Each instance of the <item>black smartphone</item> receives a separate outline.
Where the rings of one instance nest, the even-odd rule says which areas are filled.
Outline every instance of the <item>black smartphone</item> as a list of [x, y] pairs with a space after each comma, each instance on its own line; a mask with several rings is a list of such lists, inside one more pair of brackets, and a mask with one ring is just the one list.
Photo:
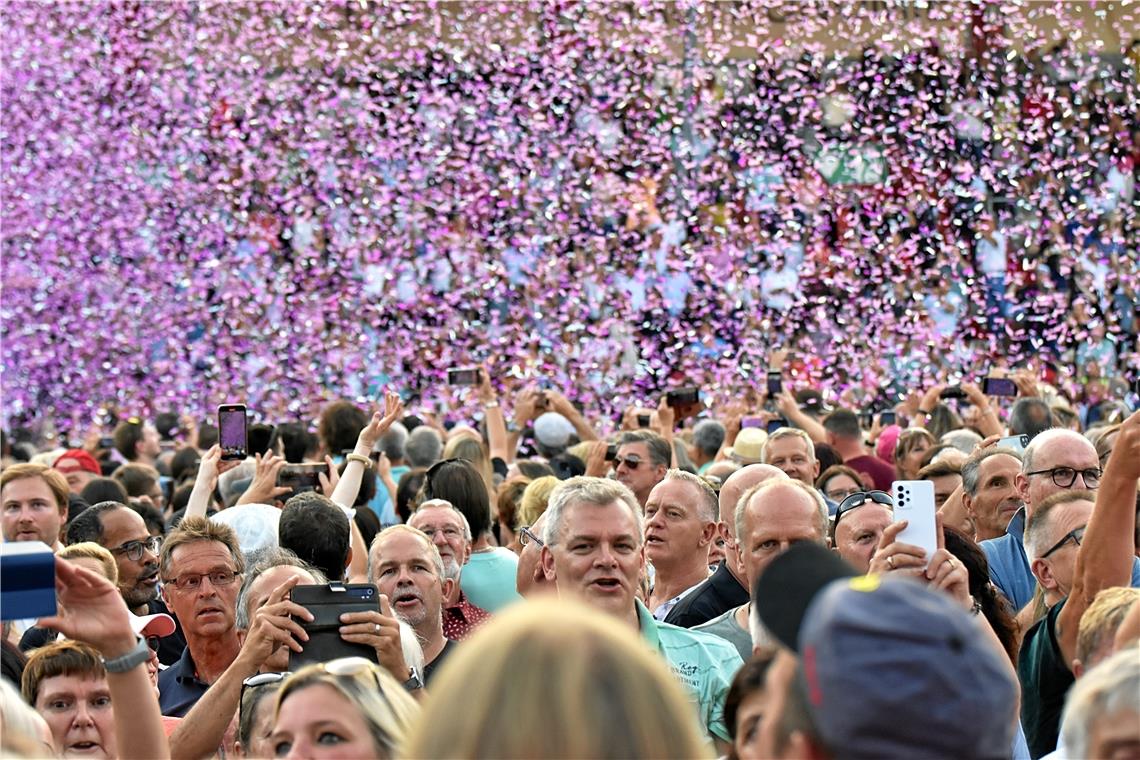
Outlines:
[[762, 417], [747, 416], [741, 418], [741, 424], [740, 422], [741, 429], [750, 428], [762, 428], [766, 426]]
[[[291, 489], [291, 495], [309, 491], [318, 491], [320, 487], [319, 473], [327, 471], [327, 465], [320, 463], [307, 464], [287, 464], [278, 473], [277, 483], [278, 487], [286, 487]], [[281, 500], [287, 500], [287, 496]]]
[[940, 393], [940, 398], [945, 399], [962, 399], [966, 398], [966, 392], [958, 385], [949, 385]]
[[775, 418], [768, 421], [766, 428], [767, 432], [770, 434], [776, 430], [783, 427], [790, 427], [788, 420], [784, 418]]
[[1014, 397], [1017, 395], [1017, 387], [1014, 381], [1008, 378], [990, 377], [986, 377], [983, 381], [982, 390], [984, 394], [989, 396]]
[[114, 441], [112, 437], [104, 436], [105, 437], [100, 437], [97, 445], [99, 449], [110, 449], [114, 447]]
[[342, 639], [339, 632], [341, 615], [348, 612], [380, 611], [379, 593], [377, 587], [371, 584], [348, 584], [333, 582], [323, 585], [298, 585], [291, 590], [289, 599], [308, 610], [315, 617], [311, 622], [295, 619], [309, 635], [309, 640], [303, 643], [303, 651], [299, 653], [290, 650], [289, 669], [293, 672], [308, 664], [324, 662], [342, 657], [359, 656], [374, 662], [379, 661], [375, 648], [366, 645], [350, 643]]
[[783, 392], [782, 383], [782, 373], [779, 371], [769, 371], [767, 374], [767, 394], [771, 397], [779, 394]]
[[618, 447], [617, 444], [608, 444], [605, 457], [605, 461], [612, 461], [616, 459]]
[[637, 414], [638, 424], [640, 428], [646, 428], [649, 426], [651, 419], [651, 414]]
[[240, 404], [225, 404], [218, 407], [219, 444], [222, 448], [222, 460], [245, 460], [248, 455], [248, 430], [246, 405]]
[[896, 413], [893, 411], [881, 411], [879, 414], [880, 427], [883, 428], [896, 424]]
[[481, 372], [479, 367], [466, 367], [464, 368], [450, 368], [448, 371], [448, 384], [459, 386], [475, 386], [480, 384], [481, 380]]
[[696, 387], [686, 387], [668, 391], [666, 395], [666, 401], [667, 405], [675, 407], [698, 403], [700, 399], [700, 389]]

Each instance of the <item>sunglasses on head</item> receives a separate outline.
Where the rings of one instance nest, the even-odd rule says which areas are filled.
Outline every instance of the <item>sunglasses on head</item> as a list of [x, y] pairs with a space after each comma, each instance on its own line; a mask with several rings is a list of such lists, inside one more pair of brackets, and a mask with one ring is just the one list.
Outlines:
[[870, 490], [853, 493], [844, 498], [838, 505], [831, 528], [831, 538], [834, 545], [836, 526], [845, 514], [864, 505], [868, 502], [883, 504], [893, 509], [894, 505], [893, 498], [885, 492], [878, 490]]

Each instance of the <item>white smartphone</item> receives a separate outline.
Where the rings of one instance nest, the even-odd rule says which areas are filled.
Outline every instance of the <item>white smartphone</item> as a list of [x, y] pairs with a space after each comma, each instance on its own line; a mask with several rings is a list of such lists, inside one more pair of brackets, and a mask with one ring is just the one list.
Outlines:
[[893, 522], [907, 520], [908, 527], [897, 536], [896, 541], [921, 547], [925, 550], [928, 563], [938, 547], [934, 485], [932, 481], [909, 481], [903, 480], [894, 482], [892, 487], [894, 500]]
[[1025, 434], [1009, 436], [1002, 438], [997, 442], [996, 446], [1000, 448], [1009, 448], [1022, 453], [1028, 445], [1031, 436]]

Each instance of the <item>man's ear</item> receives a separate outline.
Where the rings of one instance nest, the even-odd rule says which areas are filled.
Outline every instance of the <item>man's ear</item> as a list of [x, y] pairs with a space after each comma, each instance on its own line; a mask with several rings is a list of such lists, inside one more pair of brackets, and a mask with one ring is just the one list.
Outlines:
[[702, 531], [700, 539], [698, 543], [699, 546], [708, 546], [715, 540], [719, 532], [719, 523], [711, 522], [706, 524], [702, 527]]
[[471, 555], [472, 547], [472, 541], [465, 541], [463, 555], [460, 561], [460, 565], [464, 565], [468, 563]]
[[1028, 478], [1020, 472], [1015, 475], [1015, 485], [1019, 498], [1024, 502], [1028, 499]]
[[1079, 679], [1084, 673], [1084, 667], [1082, 661], [1075, 657], [1072, 662], [1071, 669], [1075, 679]]
[[1031, 563], [1030, 568], [1033, 575], [1037, 580], [1043, 590], [1051, 590], [1056, 589], [1058, 584], [1053, 576], [1052, 569], [1047, 561], [1042, 559], [1036, 559]]
[[813, 482], [819, 476], [820, 472], [820, 463], [818, 459], [814, 461], [813, 470]]
[[443, 577], [441, 580], [441, 587], [443, 598], [445, 601], [450, 598], [451, 594], [453, 593], [456, 582], [453, 578]]
[[733, 542], [731, 555], [727, 557], [728, 561], [732, 563], [737, 574], [742, 577], [746, 577], [745, 567], [743, 560], [743, 549], [738, 542]]
[[977, 519], [972, 508], [972, 498], [963, 490], [961, 497], [963, 507], [971, 519], [975, 521]]
[[556, 575], [553, 555], [548, 546], [543, 546], [540, 556], [540, 563], [547, 581], [552, 582], [556, 582]]

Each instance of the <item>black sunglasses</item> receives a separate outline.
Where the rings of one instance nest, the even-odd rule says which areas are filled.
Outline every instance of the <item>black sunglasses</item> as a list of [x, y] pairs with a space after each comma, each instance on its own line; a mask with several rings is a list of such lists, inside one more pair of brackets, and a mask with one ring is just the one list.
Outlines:
[[831, 540], [834, 545], [836, 528], [841, 518], [847, 513], [866, 504], [868, 501], [885, 505], [893, 509], [894, 505], [893, 498], [885, 492], [878, 490], [870, 490], [853, 493], [844, 498], [838, 506], [831, 527]]

